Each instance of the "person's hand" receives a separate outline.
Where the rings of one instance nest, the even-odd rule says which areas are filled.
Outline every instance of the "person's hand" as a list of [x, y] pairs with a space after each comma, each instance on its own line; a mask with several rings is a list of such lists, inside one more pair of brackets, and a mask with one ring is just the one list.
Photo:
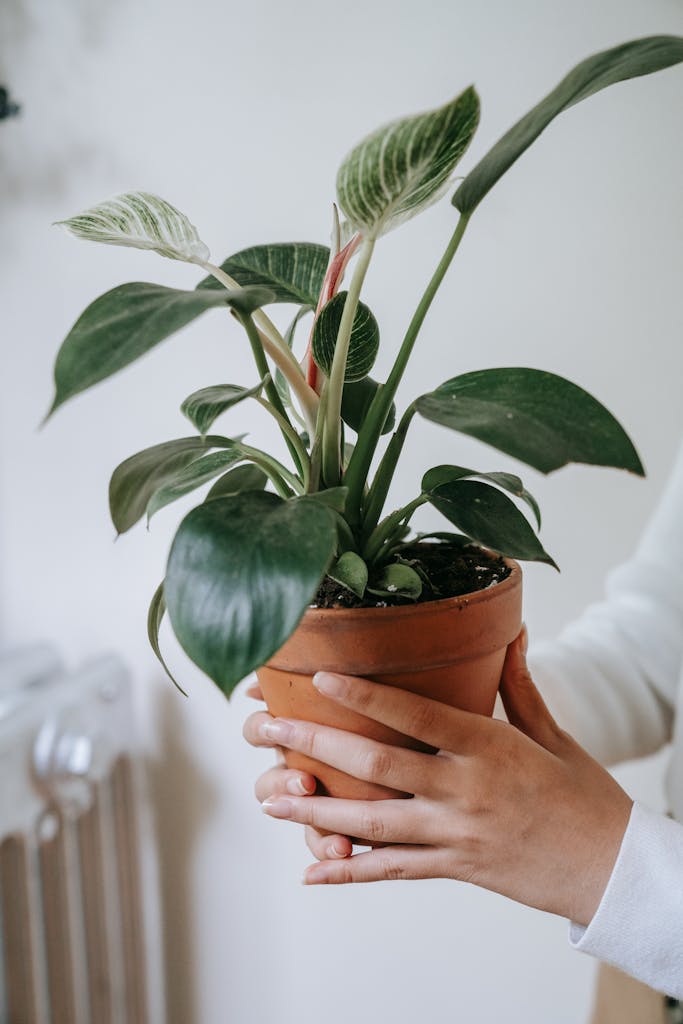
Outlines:
[[315, 796], [298, 797], [281, 793], [267, 798], [263, 806], [265, 813], [333, 833], [391, 845], [336, 861], [327, 859], [306, 869], [306, 884], [362, 882], [407, 878], [448, 877], [476, 884], [587, 926], [595, 912], [615, 862], [633, 802], [609, 774], [554, 722], [530, 676], [525, 663], [526, 631], [508, 649], [500, 690], [510, 723], [474, 715], [392, 687], [350, 677], [319, 673], [313, 680], [321, 693], [365, 715], [440, 749], [436, 756], [394, 747], [313, 723], [269, 718], [260, 722], [264, 737], [272, 743], [306, 753], [357, 777], [414, 794], [413, 798], [363, 802]]
[[[269, 798], [281, 795], [292, 795], [303, 796], [315, 794], [318, 781], [310, 773], [289, 769], [285, 765], [282, 751], [273, 740], [264, 733], [264, 727], [274, 720], [266, 711], [254, 713], [246, 720], [243, 731], [244, 738], [253, 746], [275, 749], [277, 755], [278, 763], [260, 776], [257, 780], [254, 788], [256, 797], [261, 804]], [[307, 825], [305, 832], [306, 843], [312, 854], [320, 860], [348, 858], [353, 850], [352, 841], [346, 836], [333, 834]], [[255, 700], [263, 701], [263, 696], [259, 685], [255, 681], [244, 692]]]

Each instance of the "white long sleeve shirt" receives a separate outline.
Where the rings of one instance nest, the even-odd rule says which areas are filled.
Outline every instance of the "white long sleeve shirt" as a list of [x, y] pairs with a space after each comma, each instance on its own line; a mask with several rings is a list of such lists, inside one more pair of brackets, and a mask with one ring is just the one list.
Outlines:
[[635, 803], [613, 872], [596, 914], [586, 929], [572, 924], [569, 939], [575, 947], [617, 967], [668, 995], [683, 999], [683, 823], [683, 746], [683, 446], [669, 484], [633, 558], [609, 576], [605, 601], [591, 607], [552, 644], [537, 645], [530, 653], [530, 669], [557, 720], [595, 757], [607, 765], [650, 754], [672, 740], [673, 750], [667, 778], [668, 800], [675, 821]]

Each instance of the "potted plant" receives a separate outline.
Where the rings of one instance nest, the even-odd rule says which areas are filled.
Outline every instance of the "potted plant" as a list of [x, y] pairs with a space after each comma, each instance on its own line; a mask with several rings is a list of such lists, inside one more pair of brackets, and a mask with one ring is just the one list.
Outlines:
[[[238, 682], [256, 668], [271, 710], [370, 732], [368, 720], [347, 718], [311, 686], [310, 675], [319, 668], [359, 674], [426, 692], [474, 711], [491, 713], [505, 650], [521, 624], [521, 573], [515, 559], [553, 563], [521, 505], [540, 528], [539, 507], [517, 475], [445, 464], [427, 469], [414, 500], [386, 514], [384, 505], [407, 433], [416, 415], [475, 438], [546, 474], [572, 461], [644, 472], [634, 446], [613, 416], [582, 388], [548, 372], [517, 367], [465, 372], [414, 399], [397, 419], [394, 400], [425, 317], [476, 210], [492, 187], [560, 112], [610, 84], [663, 69], [683, 60], [683, 38], [656, 36], [627, 43], [583, 60], [461, 180], [451, 200], [459, 215], [450, 241], [420, 300], [385, 383], [369, 377], [380, 341], [379, 325], [360, 295], [366, 273], [380, 237], [443, 196], [478, 126], [480, 101], [472, 86], [440, 108], [381, 127], [349, 152], [338, 173], [332, 244], [276, 243], [245, 248], [216, 266], [188, 217], [154, 194], [124, 194], [60, 223], [81, 238], [151, 250], [199, 266], [208, 274], [190, 291], [141, 282], [121, 285], [96, 299], [77, 320], [56, 357], [54, 411], [65, 401], [123, 368], [209, 308], [227, 309], [243, 330], [257, 369], [249, 385], [210, 385], [188, 396], [181, 406], [196, 432], [137, 452], [114, 470], [110, 486], [110, 514], [119, 533], [211, 480], [209, 493], [180, 523], [172, 545], [165, 578], [152, 600], [148, 623], [150, 641], [160, 660], [159, 627], [166, 608], [176, 636], [188, 655], [229, 695]], [[275, 419], [284, 442], [282, 458], [248, 443], [243, 436], [213, 433], [216, 418], [246, 400], [257, 401]], [[456, 531], [410, 537], [410, 517], [425, 502], [435, 507]], [[310, 767], [333, 794], [369, 795], [342, 776], [292, 755], [295, 765]], [[296, 306], [290, 325], [282, 334], [263, 309], [276, 302]], [[310, 313], [304, 355], [293, 354]], [[390, 433], [374, 473], [373, 459]], [[354, 259], [347, 290], [341, 282]]]

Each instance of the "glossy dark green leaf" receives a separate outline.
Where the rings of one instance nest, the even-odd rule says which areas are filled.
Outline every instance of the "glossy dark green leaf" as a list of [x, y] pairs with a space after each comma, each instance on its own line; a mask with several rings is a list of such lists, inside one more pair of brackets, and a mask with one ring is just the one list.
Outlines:
[[110, 376], [137, 359], [211, 307], [229, 306], [244, 312], [250, 312], [269, 301], [270, 292], [264, 288], [237, 289], [229, 291], [223, 287], [220, 292], [185, 291], [147, 283], [136, 282], [119, 286], [99, 297], [83, 312], [67, 336], [58, 353], [54, 371], [56, 393], [49, 415], [68, 399]]
[[391, 563], [383, 568], [377, 576], [373, 577], [372, 584], [367, 587], [368, 591], [378, 596], [394, 597], [399, 596], [416, 600], [422, 592], [422, 580], [416, 571], [405, 564]]
[[453, 197], [453, 204], [464, 214], [470, 214], [499, 179], [538, 137], [557, 115], [582, 100], [615, 83], [655, 72], [683, 61], [683, 37], [661, 35], [638, 39], [595, 54], [579, 63], [551, 92], [504, 135], [465, 178]]
[[307, 495], [308, 500], [317, 501], [331, 508], [335, 511], [340, 513], [344, 512], [348, 492], [348, 488], [341, 486], [326, 489]]
[[[344, 386], [342, 397], [341, 415], [344, 422], [356, 432], [361, 428], [374, 397], [380, 384], [369, 377], [353, 382], [347, 382]], [[395, 404], [393, 402], [384, 424], [382, 435], [391, 432], [395, 426], [396, 412]]]
[[[269, 302], [291, 302], [316, 308], [331, 253], [327, 247], [313, 243], [276, 243], [267, 245], [254, 246], [240, 251], [229, 257], [221, 265], [221, 269], [243, 287], [249, 285], [266, 286], [273, 295]], [[215, 289], [223, 287], [210, 275], [199, 283], [198, 289]]]
[[421, 396], [416, 403], [417, 411], [427, 419], [476, 438], [546, 473], [573, 462], [616, 467], [644, 476], [643, 467], [634, 446], [621, 426], [608, 410], [584, 390], [562, 377], [543, 371], [525, 368], [498, 368], [468, 373], [449, 380], [429, 394]]
[[336, 532], [333, 512], [322, 504], [305, 498], [284, 501], [272, 493], [256, 491], [210, 500], [191, 511], [181, 524], [171, 548], [164, 589], [169, 615], [178, 640], [192, 660], [209, 675], [228, 696], [243, 677], [269, 659], [290, 636], [316, 592], [335, 552]]
[[240, 461], [244, 457], [239, 446], [235, 448], [214, 452], [195, 459], [177, 473], [165, 484], [154, 491], [146, 507], [147, 521], [151, 520], [152, 516], [161, 509], [184, 496], [223, 473], [229, 467]]
[[467, 479], [460, 479], [439, 486], [428, 494], [430, 503], [455, 526], [474, 541], [503, 555], [524, 560], [539, 561], [554, 565], [554, 561], [544, 550], [530, 524], [509, 498], [499, 490], [487, 484]]
[[124, 533], [143, 517], [152, 496], [158, 489], [174, 479], [185, 467], [212, 449], [237, 449], [237, 442], [217, 435], [211, 435], [205, 438], [194, 436], [162, 443], [138, 452], [121, 463], [113, 473], [109, 487], [109, 503], [112, 520], [118, 533]]
[[[252, 388], [228, 384], [210, 386], [196, 391], [187, 397], [181, 405], [181, 410], [201, 434], [205, 435], [219, 416], [228, 409], [247, 398], [258, 395], [265, 383], [261, 381]], [[268, 374], [265, 379], [269, 379]]]
[[422, 492], [430, 492], [442, 484], [468, 477], [475, 477], [492, 482], [524, 501], [532, 511], [536, 520], [538, 528], [541, 529], [541, 516], [538, 504], [534, 497], [526, 490], [519, 476], [503, 472], [483, 473], [462, 467], [447, 465], [440, 465], [429, 470], [424, 476], [422, 482]]
[[[360, 302], [357, 309], [350, 338], [344, 380], [353, 382], [365, 379], [374, 364], [379, 346], [379, 329], [376, 319], [370, 310], [364, 303]], [[317, 365], [329, 377], [331, 373], [339, 329], [342, 319], [347, 293], [341, 291], [324, 306], [315, 323], [312, 344], [313, 357]]]
[[258, 466], [251, 464], [245, 464], [230, 470], [218, 479], [209, 491], [206, 497], [206, 501], [216, 498], [240, 493], [246, 491], [263, 490], [268, 482], [268, 477]]
[[169, 678], [183, 695], [187, 697], [187, 693], [179, 684], [170, 671], [161, 652], [159, 640], [159, 631], [166, 609], [164, 597], [164, 582], [162, 581], [154, 594], [149, 608], [147, 622], [148, 639], [155, 654]]
[[362, 558], [356, 552], [346, 550], [328, 571], [328, 576], [333, 580], [348, 589], [361, 599], [364, 595], [368, 580], [368, 567]]

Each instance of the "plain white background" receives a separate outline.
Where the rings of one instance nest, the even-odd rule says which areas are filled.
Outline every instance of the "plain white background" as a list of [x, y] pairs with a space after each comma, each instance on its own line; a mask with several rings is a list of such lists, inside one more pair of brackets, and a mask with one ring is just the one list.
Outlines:
[[[354, 142], [386, 120], [440, 104], [474, 81], [482, 98], [482, 125], [462, 166], [464, 171], [577, 61], [595, 50], [641, 35], [683, 31], [680, 0], [463, 2], [359, 0], [336, 5], [258, 0], [248, 4], [146, 0], [119, 4], [8, 2], [1, 46], [5, 78], [24, 107], [21, 120], [0, 124], [2, 332], [0, 471], [0, 639], [4, 647], [46, 638], [57, 643], [73, 665], [106, 649], [120, 651], [134, 674], [149, 752], [161, 849], [170, 1020], [175, 1024], [337, 1024], [374, 1019], [573, 1024], [584, 1019], [594, 967], [566, 946], [566, 924], [488, 894], [446, 881], [308, 890], [298, 884], [307, 856], [295, 828], [262, 818], [250, 790], [269, 758], [245, 747], [239, 733], [250, 703], [239, 692], [229, 704], [165, 636], [167, 655], [191, 694], [185, 702], [161, 676], [145, 641], [145, 608], [162, 574], [170, 536], [185, 507], [173, 507], [114, 543], [105, 500], [109, 475], [118, 462], [139, 448], [189, 432], [177, 408], [188, 392], [210, 383], [251, 381], [254, 373], [242, 337], [220, 314], [211, 312], [133, 367], [65, 407], [40, 433], [36, 429], [51, 399], [51, 367], [58, 345], [83, 307], [97, 295], [123, 281], [146, 280], [193, 288], [197, 273], [154, 256], [77, 242], [49, 224], [115, 192], [138, 188], [157, 192], [189, 214], [218, 262], [247, 244], [298, 239], [327, 242], [337, 165]], [[544, 513], [543, 541], [563, 571], [531, 566], [526, 572], [526, 619], [533, 637], [549, 637], [600, 592], [605, 572], [628, 555], [666, 478], [683, 427], [680, 289], [683, 71], [679, 68], [615, 87], [563, 115], [496, 188], [478, 212], [426, 324], [401, 394], [407, 399], [462, 371], [496, 365], [531, 365], [567, 375], [601, 398], [628, 426], [649, 472], [645, 482], [618, 472], [572, 467], [548, 479], [524, 471]], [[383, 330], [379, 374], [386, 372], [405, 325], [455, 225], [448, 200], [380, 242], [365, 291]], [[432, 425], [416, 423], [392, 497], [408, 501], [430, 460], [518, 470], [514, 463]], [[256, 443], [277, 442], [256, 407], [226, 418], [225, 431], [248, 429]], [[658, 800], [656, 766], [624, 775], [633, 791]], [[427, 510], [420, 525], [439, 521]]]

